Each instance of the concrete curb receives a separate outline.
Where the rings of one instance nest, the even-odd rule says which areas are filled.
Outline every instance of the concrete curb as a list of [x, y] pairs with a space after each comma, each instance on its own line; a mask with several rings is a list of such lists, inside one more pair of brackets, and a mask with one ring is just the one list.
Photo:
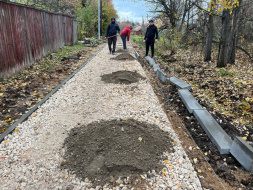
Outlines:
[[229, 136], [221, 127], [211, 115], [207, 110], [194, 110], [193, 114], [200, 124], [203, 129], [211, 140], [216, 146], [221, 154], [230, 154], [230, 149], [232, 145], [232, 140]]
[[253, 173], [253, 148], [244, 140], [240, 137], [235, 137], [235, 138], [231, 147], [230, 152], [238, 161], [246, 170]]
[[177, 77], [171, 77], [167, 80], [171, 81], [169, 82], [172, 83], [172, 84], [177, 86], [178, 87], [182, 89], [189, 89], [190, 90], [191, 89], [191, 85], [190, 85], [186, 83], [182, 80], [180, 79], [175, 78]]
[[179, 89], [178, 92], [179, 95], [187, 109], [188, 109], [189, 113], [191, 113], [192, 114], [194, 110], [203, 110], [203, 108], [202, 107], [192, 95], [188, 89]]
[[[151, 67], [153, 67], [154, 71], [159, 79], [163, 82], [169, 81], [172, 84], [180, 88], [178, 91], [180, 97], [190, 113], [193, 113], [205, 132], [206, 132], [210, 139], [216, 146], [221, 154], [232, 154], [245, 169], [253, 173], [253, 148], [245, 141], [239, 137], [236, 137], [233, 142], [229, 136], [221, 127], [215, 120], [208, 111], [203, 108], [199, 105], [197, 101], [192, 95], [189, 90], [191, 89], [191, 85], [186, 83], [182, 80], [175, 77], [171, 77], [166, 80], [163, 78], [167, 76], [160, 70], [159, 65], [155, 63], [154, 59], [148, 56], [144, 58], [149, 62]], [[133, 50], [139, 55], [135, 49]]]

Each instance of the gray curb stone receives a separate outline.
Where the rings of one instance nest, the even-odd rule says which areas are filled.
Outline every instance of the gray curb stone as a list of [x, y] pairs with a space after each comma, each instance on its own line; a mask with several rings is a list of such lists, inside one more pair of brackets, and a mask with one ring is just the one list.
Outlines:
[[156, 64], [152, 66], [154, 67], [153, 68], [155, 73], [159, 70], [160, 70], [160, 66], [157, 64]]
[[180, 89], [179, 88], [178, 93], [184, 104], [190, 113], [193, 113], [194, 110], [203, 110], [203, 108], [202, 107], [192, 95], [189, 90], [185, 89]]
[[167, 80], [167, 78], [166, 73], [165, 75], [162, 71], [158, 70], [157, 70], [156, 74], [158, 77], [162, 82], [166, 82]]
[[183, 89], [191, 89], [191, 85], [190, 85], [186, 83], [182, 80], [180, 79], [175, 78], [177, 77], [171, 77], [167, 79], [171, 82], [169, 83], [172, 83], [174, 85], [175, 85], [180, 88]]
[[233, 141], [232, 140], [227, 134], [216, 121], [207, 110], [194, 110], [194, 115], [200, 124], [211, 140], [217, 147], [221, 155], [222, 154], [230, 154], [230, 149], [232, 145]]
[[235, 138], [231, 147], [230, 152], [244, 168], [248, 171], [253, 172], [253, 148], [245, 141], [240, 137], [235, 137]]

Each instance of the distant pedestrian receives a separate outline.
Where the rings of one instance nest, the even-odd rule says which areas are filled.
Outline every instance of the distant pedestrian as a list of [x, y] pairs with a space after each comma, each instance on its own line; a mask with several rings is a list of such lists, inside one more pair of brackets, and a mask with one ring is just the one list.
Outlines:
[[123, 43], [123, 49], [126, 50], [127, 49], [126, 44], [126, 40], [129, 41], [131, 31], [133, 27], [132, 26], [129, 26], [125, 27], [122, 31], [120, 35]]
[[154, 22], [151, 18], [151, 20], [149, 20], [149, 25], [146, 32], [144, 40], [145, 40], [146, 48], [146, 56], [148, 56], [149, 50], [149, 46], [151, 46], [151, 51], [152, 59], [154, 56], [154, 45], [156, 40], [158, 40], [158, 30], [156, 26], [155, 27]]
[[[117, 34], [121, 33], [120, 32], [120, 29], [118, 23], [117, 25], [115, 17], [113, 17], [111, 18], [111, 22], [107, 27], [106, 36], [105, 36], [108, 40], [108, 42], [109, 52], [113, 54], [114, 56], [115, 52], [117, 39]], [[113, 45], [113, 50], [111, 47], [112, 43]]]

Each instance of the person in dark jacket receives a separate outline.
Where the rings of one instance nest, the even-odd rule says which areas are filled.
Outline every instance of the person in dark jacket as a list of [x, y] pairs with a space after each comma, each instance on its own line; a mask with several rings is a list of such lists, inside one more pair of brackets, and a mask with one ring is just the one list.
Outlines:
[[[112, 53], [114, 56], [115, 52], [117, 39], [117, 34], [121, 33], [120, 32], [120, 29], [118, 23], [117, 25], [116, 20], [113, 16], [111, 19], [111, 23], [107, 26], [106, 36], [105, 36], [108, 40], [108, 45], [110, 53]], [[113, 45], [113, 50], [111, 47], [112, 43]]]
[[149, 20], [149, 25], [146, 31], [145, 38], [144, 38], [146, 46], [146, 56], [148, 56], [149, 48], [150, 45], [151, 47], [151, 52], [152, 56], [151, 56], [153, 59], [154, 55], [154, 49], [155, 39], [158, 40], [158, 30], [156, 26], [155, 27], [154, 22], [151, 18], [151, 20]]

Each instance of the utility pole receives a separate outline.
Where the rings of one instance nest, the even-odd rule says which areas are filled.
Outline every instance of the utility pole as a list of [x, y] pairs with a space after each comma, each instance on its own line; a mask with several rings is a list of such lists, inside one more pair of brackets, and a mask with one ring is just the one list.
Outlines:
[[98, 0], [98, 38], [100, 41], [100, 0]]
[[103, 1], [104, 0], [100, 0], [100, 34], [102, 37], [103, 34], [103, 30], [102, 32], [103, 29], [103, 27], [102, 20], [103, 22], [102, 18], [103, 20], [102, 16], [103, 18], [103, 13], [102, 8], [103, 10], [103, 3], [102, 5]]

